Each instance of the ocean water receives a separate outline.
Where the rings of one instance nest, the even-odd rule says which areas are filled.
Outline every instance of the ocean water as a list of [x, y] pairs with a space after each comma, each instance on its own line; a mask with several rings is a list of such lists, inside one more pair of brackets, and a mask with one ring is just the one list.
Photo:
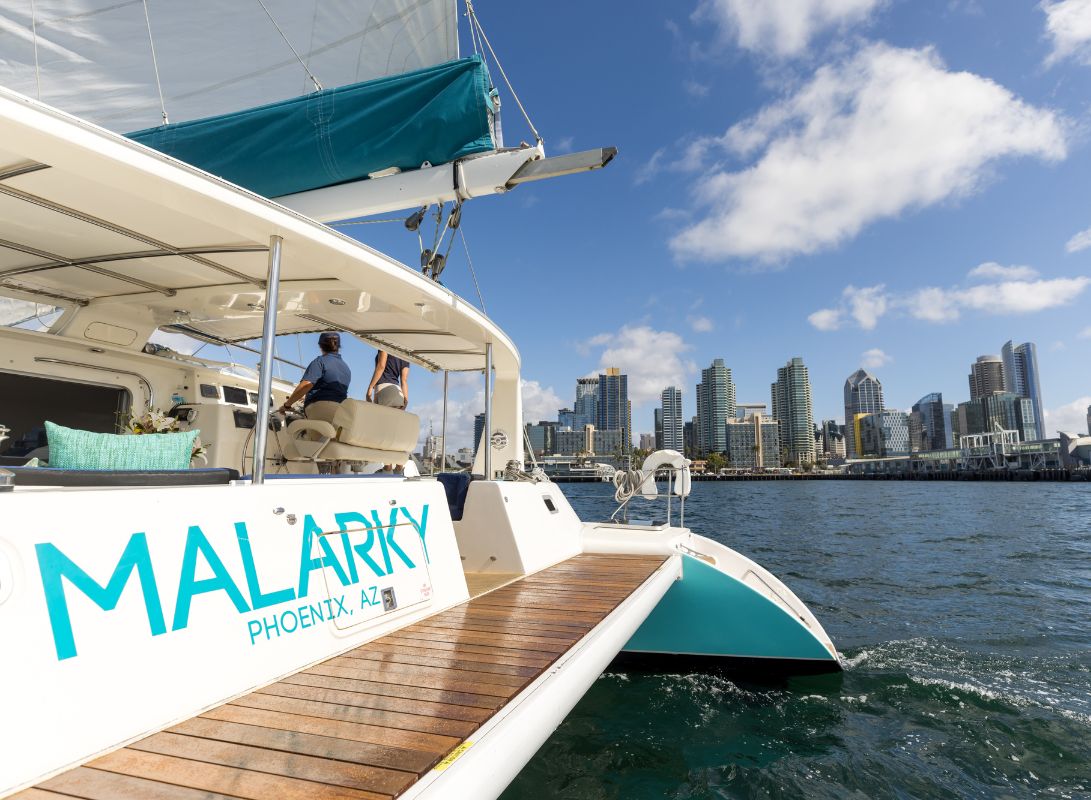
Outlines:
[[[785, 685], [759, 685], [698, 673], [644, 675], [613, 672], [603, 675], [503, 795], [504, 800], [700, 798], [1091, 798], [1091, 483], [815, 482], [697, 483], [686, 508], [688, 526], [755, 559], [783, 579], [813, 610], [842, 653], [847, 667], [843, 676], [792, 679]], [[614, 507], [604, 484], [564, 486], [582, 519], [604, 519]]]

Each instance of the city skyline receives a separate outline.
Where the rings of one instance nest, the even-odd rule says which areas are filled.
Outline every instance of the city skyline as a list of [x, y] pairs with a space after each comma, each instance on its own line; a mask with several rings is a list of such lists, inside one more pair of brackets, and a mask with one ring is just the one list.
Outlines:
[[[843, 3], [867, 10], [849, 19], [774, 13], [780, 3], [747, 4], [767, 22], [743, 37], [716, 3], [693, 0], [639, 8], [613, 1], [589, 6], [577, 31], [565, 14], [544, 15], [528, 27], [520, 4], [494, 4], [482, 11], [499, 54], [553, 156], [613, 144], [620, 152], [608, 168], [587, 175], [521, 185], [507, 196], [465, 204], [462, 225], [475, 270], [472, 275], [460, 240], [451, 254], [442, 282], [467, 301], [484, 309], [519, 347], [531, 415], [571, 405], [570, 380], [616, 365], [630, 375], [634, 417], [645, 429], [664, 386], [684, 387], [684, 419], [693, 417], [699, 369], [720, 356], [731, 366], [740, 401], [766, 401], [771, 368], [798, 354], [810, 368], [816, 419], [841, 417], [843, 379], [860, 366], [882, 379], [888, 403], [904, 410], [925, 393], [940, 392], [949, 402], [964, 399], [968, 363], [978, 355], [998, 353], [1003, 341], [1035, 341], [1043, 386], [1043, 411], [1081, 428], [1091, 396], [1091, 324], [1083, 311], [1091, 296], [1091, 141], [1082, 135], [1091, 70], [1077, 54], [1060, 49], [1043, 4], [921, 3]], [[339, 228], [411, 266], [420, 264], [420, 242], [397, 221]], [[440, 425], [442, 377], [413, 369], [410, 408]], [[480, 380], [452, 381], [452, 398], [467, 407], [469, 424], [450, 417], [468, 442]], [[603, 56], [602, 29], [655, 58], [621, 61]], [[360, 382], [371, 367], [374, 350], [346, 339], [345, 357]], [[507, 142], [533, 141], [514, 104], [505, 103], [503, 125]], [[544, 278], [574, 299], [537, 307], [530, 289]], [[701, 240], [723, 245], [701, 248], [695, 232], [716, 232], [742, 219], [744, 235]], [[592, 74], [610, 91], [561, 94], [558, 85], [580, 86]], [[570, 43], [570, 57], [559, 63], [549, 55], [558, 40]], [[642, 114], [650, 90], [662, 101], [662, 114]], [[301, 336], [305, 364], [314, 341]], [[897, 112], [909, 105], [917, 111], [906, 121]], [[766, 196], [769, 214], [754, 213]], [[297, 354], [290, 339], [280, 354]]]

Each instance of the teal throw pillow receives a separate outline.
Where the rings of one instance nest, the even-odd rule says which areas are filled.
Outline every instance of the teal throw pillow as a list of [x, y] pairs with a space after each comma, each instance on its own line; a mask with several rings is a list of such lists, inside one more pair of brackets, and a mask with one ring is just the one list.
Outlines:
[[199, 434], [198, 430], [173, 433], [130, 435], [105, 434], [69, 428], [45, 421], [49, 450], [49, 467], [54, 468], [82, 470], [181, 470], [189, 468], [195, 439]]

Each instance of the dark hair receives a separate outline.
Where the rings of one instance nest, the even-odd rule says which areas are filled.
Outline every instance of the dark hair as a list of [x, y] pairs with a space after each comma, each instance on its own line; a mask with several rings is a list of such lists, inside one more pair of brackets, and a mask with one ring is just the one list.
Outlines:
[[324, 332], [319, 337], [318, 343], [321, 350], [327, 353], [340, 351], [340, 337], [338, 333], [334, 332]]

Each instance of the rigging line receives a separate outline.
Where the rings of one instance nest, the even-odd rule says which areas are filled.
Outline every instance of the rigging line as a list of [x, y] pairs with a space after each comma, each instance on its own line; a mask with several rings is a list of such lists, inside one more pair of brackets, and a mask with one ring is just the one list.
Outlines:
[[35, 66], [36, 94], [36, 99], [41, 101], [41, 89], [37, 31], [36, 16], [36, 0], [31, 0], [32, 20], [32, 31]]
[[544, 140], [535, 127], [517, 94], [502, 65], [486, 35], [473, 7], [471, 0], [467, 0], [467, 7], [472, 23], [476, 24], [479, 35], [491, 54], [507, 86], [538, 144], [542, 144]]
[[315, 87], [316, 91], [321, 91], [323, 87], [300, 56], [283, 31], [265, 4], [264, 0], [257, 0], [283, 40], [287, 45], [300, 64]]
[[160, 102], [162, 119], [164, 125], [169, 124], [169, 120], [165, 105], [164, 97], [161, 83], [153, 34], [151, 26], [147, 0], [143, 0], [143, 7], [148, 34], [154, 73]]
[[469, 4], [467, 4], [467, 11], [465, 15], [468, 20], [469, 29], [475, 55], [479, 55], [479, 48], [476, 33], [475, 33], [471, 10], [469, 8]]
[[470, 271], [479, 300], [479, 302], [482, 312], [487, 314], [482, 294], [469, 252], [464, 232], [464, 228], [460, 225], [458, 229], [466, 256]]

